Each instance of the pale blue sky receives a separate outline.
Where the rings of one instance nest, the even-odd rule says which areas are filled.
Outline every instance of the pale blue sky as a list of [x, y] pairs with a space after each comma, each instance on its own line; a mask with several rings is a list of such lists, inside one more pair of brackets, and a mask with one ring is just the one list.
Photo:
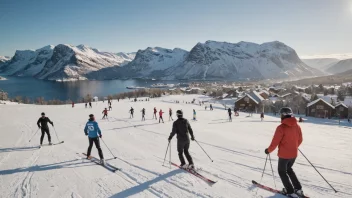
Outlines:
[[157, 46], [169, 48], [177, 47], [189, 50], [198, 42], [209, 40], [225, 41], [230, 42], [249, 41], [259, 43], [276, 40], [281, 41], [294, 48], [301, 55], [348, 53], [352, 53], [352, 0], [208, 0], [103, 0], [99, 1], [87, 0], [0, 0], [0, 55], [12, 56], [16, 49], [36, 49], [49, 44], [55, 45], [61, 43], [77, 45], [84, 44], [104, 51], [115, 52], [131, 52], [151, 46]]

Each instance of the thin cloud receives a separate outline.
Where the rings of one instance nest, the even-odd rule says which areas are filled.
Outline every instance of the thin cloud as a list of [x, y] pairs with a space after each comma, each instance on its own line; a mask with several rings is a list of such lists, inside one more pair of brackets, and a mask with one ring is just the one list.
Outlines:
[[352, 57], [352, 53], [348, 53], [344, 54], [333, 54], [317, 55], [312, 55], [300, 56], [301, 59], [310, 59], [327, 58], [333, 58], [342, 60], [347, 59], [351, 59]]

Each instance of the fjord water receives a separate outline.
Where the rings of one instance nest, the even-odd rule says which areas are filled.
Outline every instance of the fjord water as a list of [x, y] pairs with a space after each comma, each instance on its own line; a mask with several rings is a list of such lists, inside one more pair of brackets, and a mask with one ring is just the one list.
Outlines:
[[25, 96], [34, 99], [40, 97], [44, 97], [45, 100], [57, 99], [64, 100], [75, 100], [80, 99], [88, 94], [95, 96], [101, 97], [123, 92], [132, 91], [131, 89], [127, 89], [126, 86], [148, 87], [153, 84], [158, 83], [177, 83], [177, 81], [139, 80], [135, 79], [123, 80], [92, 81], [59, 82], [40, 80], [29, 77], [7, 77], [6, 75], [7, 80], [0, 80], [0, 89], [8, 93], [10, 97]]

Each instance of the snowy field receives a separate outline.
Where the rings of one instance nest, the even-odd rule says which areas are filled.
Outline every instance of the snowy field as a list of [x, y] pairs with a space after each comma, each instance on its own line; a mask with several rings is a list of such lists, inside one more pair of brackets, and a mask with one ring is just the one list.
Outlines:
[[[183, 101], [200, 100], [208, 100], [204, 96], [188, 95], [186, 96], [169, 96], [144, 102], [113, 101], [113, 110], [109, 112], [109, 120], [101, 120], [103, 108], [107, 107], [107, 102], [93, 103], [93, 109], [85, 109], [83, 104], [77, 104], [73, 109], [71, 105], [55, 106], [16, 105], [0, 105], [0, 198], [20, 197], [61, 198], [134, 197], [176, 197], [180, 198], [195, 197], [208, 198], [213, 197], [240, 198], [253, 197], [277, 198], [284, 197], [253, 187], [251, 180], [260, 181], [265, 159], [264, 149], [269, 146], [276, 127], [279, 123], [279, 118], [267, 116], [262, 123], [257, 113], [250, 117], [242, 113], [231, 122], [227, 122], [227, 113], [221, 105], [214, 105], [214, 111], [205, 110], [198, 105], [184, 104]], [[304, 140], [300, 148], [326, 178], [340, 192], [335, 194], [303, 157], [299, 156], [294, 167], [307, 195], [321, 198], [352, 197], [352, 129], [347, 126], [338, 127], [333, 121], [326, 124], [326, 120], [311, 119], [301, 124]], [[216, 181], [215, 185], [211, 186], [198, 178], [180, 169], [162, 165], [167, 145], [167, 140], [173, 123], [168, 121], [168, 108], [172, 108], [175, 115], [176, 109], [183, 109], [186, 118], [191, 119], [193, 108], [197, 111], [197, 121], [190, 121], [194, 131], [195, 137], [215, 162], [210, 160], [196, 143], [192, 141], [190, 150], [197, 168], [201, 168], [200, 173]], [[87, 152], [88, 141], [83, 129], [90, 113], [95, 114], [103, 133], [103, 139], [117, 157], [115, 160], [101, 141], [102, 148], [107, 162], [123, 169], [115, 173], [84, 159], [78, 153]], [[43, 147], [38, 149], [40, 135], [38, 133], [31, 142], [27, 141], [37, 130], [36, 124], [42, 111], [53, 121], [60, 140], [65, 140], [64, 144]], [[164, 117], [165, 125], [152, 119], [152, 111], [154, 107], [165, 112]], [[275, 187], [269, 162], [262, 183], [269, 186]], [[275, 150], [272, 156], [276, 185], [279, 190], [283, 187], [277, 173], [277, 158]], [[176, 137], [172, 141], [172, 161], [179, 164], [176, 148]], [[129, 119], [129, 107], [135, 108], [135, 119]], [[146, 122], [141, 121], [141, 110], [146, 107]], [[53, 143], [57, 142], [54, 129], [50, 126]], [[94, 146], [91, 155], [98, 156]], [[180, 100], [178, 105], [173, 100]], [[43, 143], [47, 143], [46, 136]]]

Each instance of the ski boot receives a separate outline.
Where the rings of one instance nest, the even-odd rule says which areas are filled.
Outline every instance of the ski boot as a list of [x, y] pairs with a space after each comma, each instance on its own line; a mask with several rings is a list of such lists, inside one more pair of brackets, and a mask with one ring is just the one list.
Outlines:
[[86, 159], [91, 160], [92, 158], [92, 156], [87, 156]]
[[295, 189], [295, 193], [300, 197], [305, 197], [304, 192], [301, 190], [299, 190]]
[[180, 168], [187, 169], [187, 165], [186, 164], [182, 164], [181, 163]]
[[53, 145], [50, 141], [49, 144], [49, 145]]
[[288, 194], [286, 189], [284, 187], [282, 191], [281, 190], [282, 194], [283, 194], [290, 198], [300, 198], [296, 193]]
[[100, 159], [100, 161], [101, 165], [105, 166], [105, 160], [104, 159]]
[[195, 167], [193, 163], [188, 165], [188, 169], [193, 170], [195, 169]]

